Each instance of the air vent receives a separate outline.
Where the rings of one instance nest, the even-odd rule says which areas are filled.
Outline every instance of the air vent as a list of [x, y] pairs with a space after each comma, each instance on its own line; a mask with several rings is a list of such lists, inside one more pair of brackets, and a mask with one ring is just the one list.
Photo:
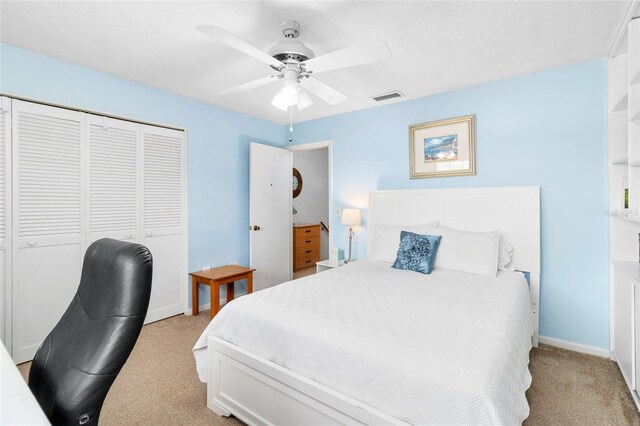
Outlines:
[[373, 99], [377, 102], [385, 101], [391, 99], [402, 97], [404, 97], [404, 96], [401, 92], [395, 91], [396, 92], [392, 92], [375, 96], [371, 99]]

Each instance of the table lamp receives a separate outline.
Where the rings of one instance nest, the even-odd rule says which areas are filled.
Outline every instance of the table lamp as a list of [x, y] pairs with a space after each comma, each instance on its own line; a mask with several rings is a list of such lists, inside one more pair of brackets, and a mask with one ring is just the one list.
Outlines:
[[353, 230], [353, 226], [361, 226], [361, 213], [359, 209], [349, 209], [345, 208], [343, 210], [341, 222], [344, 225], [349, 225], [348, 237], [349, 235], [349, 244], [348, 259], [345, 260], [346, 265], [347, 264], [352, 262], [351, 255], [352, 257], [352, 238], [354, 234]]

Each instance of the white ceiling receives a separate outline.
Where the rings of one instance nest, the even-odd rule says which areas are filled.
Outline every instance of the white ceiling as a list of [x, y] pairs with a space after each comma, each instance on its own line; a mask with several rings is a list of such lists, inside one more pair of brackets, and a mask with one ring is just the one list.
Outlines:
[[516, 1], [504, 2], [348, 1], [246, 2], [228, 1], [172, 2], [124, 2], [104, 1], [82, 2], [1, 1], [0, 38], [4, 42], [161, 89], [195, 98], [281, 124], [288, 123], [288, 114], [271, 106], [269, 102], [280, 86], [275, 83], [236, 97], [218, 95], [220, 90], [271, 74], [268, 66], [209, 38], [193, 28], [198, 25], [215, 24], [265, 51], [281, 37], [280, 21], [293, 18], [301, 23], [301, 39], [317, 56], [373, 38], [385, 39], [392, 53], [391, 59], [383, 62], [318, 74], [316, 78], [336, 88], [350, 98], [342, 104], [331, 106], [314, 97], [314, 105], [303, 111], [294, 113], [294, 121], [302, 121], [379, 105], [369, 97], [398, 89], [410, 99], [490, 81], [607, 56], [629, 7], [630, 1]]

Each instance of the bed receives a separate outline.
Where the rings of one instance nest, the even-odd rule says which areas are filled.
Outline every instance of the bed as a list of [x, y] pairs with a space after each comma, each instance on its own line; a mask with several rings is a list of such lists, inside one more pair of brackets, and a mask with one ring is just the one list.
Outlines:
[[435, 268], [430, 275], [393, 269], [388, 263], [371, 258], [236, 299], [216, 316], [194, 347], [199, 377], [207, 383], [207, 406], [219, 415], [234, 415], [250, 424], [518, 424], [529, 414], [525, 393], [532, 380], [528, 370], [528, 354], [532, 345], [537, 345], [537, 334], [540, 261], [539, 236], [539, 187], [375, 191], [370, 194], [368, 222], [368, 250], [371, 254], [376, 228], [388, 224], [417, 225], [430, 220], [457, 229], [500, 232], [500, 237], [514, 248], [512, 264], [516, 271], [501, 271], [493, 277]]

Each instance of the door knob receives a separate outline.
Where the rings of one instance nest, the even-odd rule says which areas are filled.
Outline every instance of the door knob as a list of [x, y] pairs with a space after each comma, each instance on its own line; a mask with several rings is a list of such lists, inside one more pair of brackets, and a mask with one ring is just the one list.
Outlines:
[[33, 240], [29, 240], [31, 241], [28, 241], [28, 245], [32, 247], [36, 246], [37, 244], [37, 242]]
[[254, 225], [253, 228], [254, 231], [256, 231], [260, 230], [260, 226]]
[[134, 234], [128, 234], [126, 237], [126, 239], [132, 239], [134, 236]]
[[148, 237], [154, 236], [153, 235], [153, 233], [151, 232], [146, 232], [145, 236]]

